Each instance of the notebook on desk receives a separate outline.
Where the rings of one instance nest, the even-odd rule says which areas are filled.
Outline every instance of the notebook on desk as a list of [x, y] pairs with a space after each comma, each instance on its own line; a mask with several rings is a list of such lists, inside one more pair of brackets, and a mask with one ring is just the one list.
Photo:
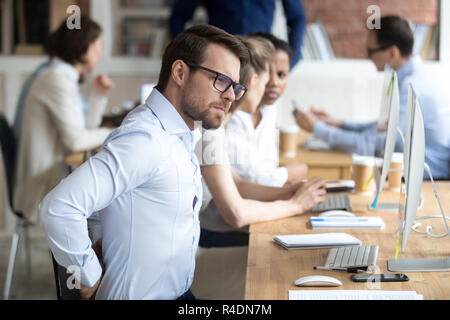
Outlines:
[[289, 250], [294, 249], [314, 249], [329, 248], [349, 246], [356, 246], [361, 245], [361, 241], [358, 239], [348, 234], [344, 233], [322, 233], [320, 234], [302, 234], [280, 235], [275, 236], [274, 240], [276, 243]]

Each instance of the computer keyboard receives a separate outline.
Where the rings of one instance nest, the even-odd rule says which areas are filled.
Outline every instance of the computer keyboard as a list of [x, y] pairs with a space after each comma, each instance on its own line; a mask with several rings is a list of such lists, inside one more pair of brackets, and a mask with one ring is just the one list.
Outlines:
[[332, 210], [344, 210], [351, 211], [351, 204], [350, 197], [346, 194], [339, 194], [335, 195], [327, 195], [324, 202], [321, 203], [315, 206], [310, 210], [313, 212], [318, 212]]
[[375, 267], [378, 256], [378, 245], [373, 245], [371, 246], [355, 246], [334, 248], [330, 249], [325, 265], [322, 269], [345, 269], [366, 270], [371, 267]]
[[330, 150], [330, 145], [326, 142], [314, 136], [311, 136], [304, 141], [303, 147], [304, 149], [313, 150]]

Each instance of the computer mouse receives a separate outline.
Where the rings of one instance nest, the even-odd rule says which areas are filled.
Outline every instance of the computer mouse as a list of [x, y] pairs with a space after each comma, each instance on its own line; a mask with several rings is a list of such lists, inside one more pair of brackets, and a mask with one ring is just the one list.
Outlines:
[[342, 285], [342, 282], [332, 277], [326, 276], [316, 275], [312, 275], [314, 276], [308, 276], [300, 278], [295, 281], [295, 285], [299, 286], [318, 287], [329, 287], [338, 286]]
[[356, 216], [352, 213], [344, 210], [328, 210], [330, 211], [325, 211], [319, 214], [318, 216], [321, 217], [352, 217]]

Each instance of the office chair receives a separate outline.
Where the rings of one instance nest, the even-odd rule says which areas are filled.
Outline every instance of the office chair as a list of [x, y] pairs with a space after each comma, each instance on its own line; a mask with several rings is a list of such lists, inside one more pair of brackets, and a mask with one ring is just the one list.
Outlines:
[[[11, 286], [14, 274], [18, 250], [22, 238], [25, 238], [26, 258], [26, 273], [28, 277], [31, 275], [31, 257], [29, 233], [29, 227], [33, 226], [37, 224], [31, 221], [20, 212], [16, 211], [13, 206], [13, 194], [14, 186], [13, 181], [14, 177], [17, 143], [12, 130], [4, 116], [0, 116], [0, 136], [1, 152], [3, 156], [4, 166], [6, 173], [9, 205], [12, 211], [15, 215], [17, 219], [16, 228], [12, 240], [4, 291], [4, 299], [8, 300], [10, 297]], [[65, 267], [59, 266], [51, 253], [56, 288], [57, 300], [64, 300], [73, 299], [77, 300], [80, 299], [79, 290], [69, 290], [65, 284], [68, 278]]]
[[67, 281], [70, 275], [67, 273], [67, 269], [57, 263], [52, 253], [53, 269], [54, 273], [56, 288], [57, 300], [81, 300], [80, 290], [76, 289], [69, 289], [67, 285]]
[[15, 210], [13, 204], [13, 182], [15, 166], [16, 149], [17, 145], [15, 137], [7, 121], [4, 116], [0, 116], [0, 137], [1, 151], [3, 155], [4, 166], [6, 173], [8, 199], [11, 210], [15, 215], [17, 219], [15, 231], [13, 235], [4, 290], [4, 299], [8, 301], [17, 257], [17, 252], [20, 244], [24, 238], [26, 254], [26, 274], [29, 280], [31, 273], [31, 257], [29, 233], [29, 227], [36, 225], [20, 212]]

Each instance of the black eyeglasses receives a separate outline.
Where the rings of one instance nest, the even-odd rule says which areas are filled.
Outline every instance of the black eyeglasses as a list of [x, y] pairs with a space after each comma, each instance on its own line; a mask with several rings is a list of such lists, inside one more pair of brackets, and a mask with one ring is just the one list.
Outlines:
[[383, 51], [387, 49], [393, 45], [388, 44], [386, 45], [384, 45], [377, 48], [371, 48], [367, 47], [367, 51], [368, 57], [370, 57], [374, 54], [378, 52]]
[[213, 85], [215, 89], [222, 93], [226, 92], [232, 85], [235, 97], [235, 101], [239, 101], [243, 97], [247, 90], [247, 88], [243, 85], [235, 82], [227, 76], [221, 73], [199, 65], [191, 63], [186, 63], [189, 67], [201, 69], [215, 74], [216, 76]]

